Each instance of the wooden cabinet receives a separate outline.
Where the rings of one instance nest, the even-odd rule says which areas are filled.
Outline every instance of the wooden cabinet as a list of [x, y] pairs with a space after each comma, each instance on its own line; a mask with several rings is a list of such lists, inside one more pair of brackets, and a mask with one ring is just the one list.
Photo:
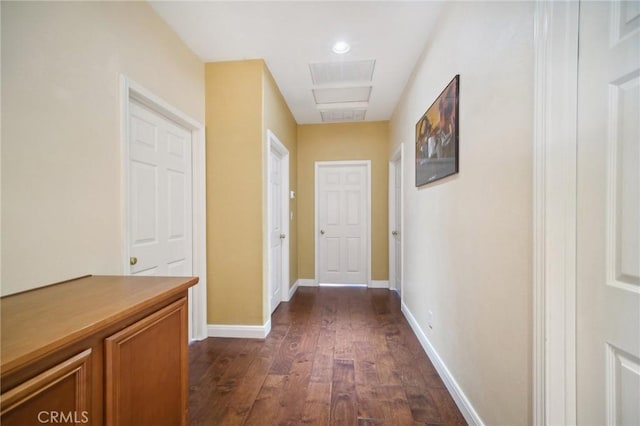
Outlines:
[[109, 425], [187, 425], [188, 367], [187, 343], [188, 335], [187, 289], [197, 282], [197, 278], [126, 277], [97, 277], [91, 276], [14, 295], [0, 298], [1, 325], [0, 360], [0, 424], [5, 425], [35, 425], [43, 423]]
[[2, 426], [9, 426], [13, 425], [20, 426], [35, 424], [33, 414], [36, 413], [35, 420], [41, 423], [51, 423], [53, 413], [54, 421], [64, 414], [64, 423], [69, 423], [65, 420], [71, 419], [78, 423], [87, 423], [89, 419], [88, 407], [91, 375], [90, 376], [91, 349], [87, 349], [79, 354], [57, 365], [29, 380], [2, 394]]
[[128, 327], [120, 332], [106, 339], [106, 420], [108, 425], [155, 425], [166, 424], [175, 425], [187, 423], [187, 405], [188, 385], [187, 368], [188, 362], [187, 347], [181, 343], [186, 341], [187, 317], [185, 298]]

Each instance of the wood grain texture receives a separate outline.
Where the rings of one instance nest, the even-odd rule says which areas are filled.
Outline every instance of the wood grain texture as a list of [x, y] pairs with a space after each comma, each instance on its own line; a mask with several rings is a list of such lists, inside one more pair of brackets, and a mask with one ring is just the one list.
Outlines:
[[272, 316], [272, 331], [265, 340], [211, 338], [190, 345], [190, 391], [189, 402], [190, 424], [195, 425], [421, 425], [465, 425], [464, 419], [401, 312], [399, 299], [396, 294], [385, 289], [343, 288], [305, 288], [299, 289], [289, 303], [281, 303]]
[[199, 278], [170, 278], [131, 276], [90, 276], [50, 286], [0, 298], [0, 367], [3, 377], [18, 368], [60, 348], [87, 338], [96, 332], [181, 293], [197, 282]]

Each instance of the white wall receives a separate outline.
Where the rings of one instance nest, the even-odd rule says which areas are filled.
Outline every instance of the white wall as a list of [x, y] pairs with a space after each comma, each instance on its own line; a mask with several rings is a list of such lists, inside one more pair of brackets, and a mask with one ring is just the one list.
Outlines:
[[122, 221], [119, 75], [123, 73], [200, 122], [204, 122], [204, 65], [179, 39], [145, 2], [2, 2], [2, 194], [2, 295], [85, 274], [122, 274]]
[[[532, 240], [533, 7], [533, 3], [468, 3], [450, 4], [418, 64], [392, 119], [390, 155], [401, 142], [405, 142], [404, 259], [403, 300], [484, 424], [521, 425], [531, 423]], [[460, 74], [460, 174], [417, 190], [415, 183], [414, 125], [455, 74]], [[434, 313], [433, 331], [427, 327], [428, 310]]]

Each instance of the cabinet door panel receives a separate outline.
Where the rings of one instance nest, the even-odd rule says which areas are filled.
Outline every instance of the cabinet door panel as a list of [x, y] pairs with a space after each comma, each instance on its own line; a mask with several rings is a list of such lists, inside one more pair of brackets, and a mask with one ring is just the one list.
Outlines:
[[187, 355], [187, 318], [186, 297], [137, 322], [105, 340], [106, 361], [106, 425], [156, 425], [161, 424], [186, 425], [187, 413], [188, 360]]
[[91, 416], [89, 405], [91, 388], [90, 381], [91, 349], [87, 349], [81, 353], [55, 366], [35, 377], [4, 393], [0, 398], [1, 416], [1, 422], [3, 426], [36, 424], [45, 423], [72, 423], [90, 424]]

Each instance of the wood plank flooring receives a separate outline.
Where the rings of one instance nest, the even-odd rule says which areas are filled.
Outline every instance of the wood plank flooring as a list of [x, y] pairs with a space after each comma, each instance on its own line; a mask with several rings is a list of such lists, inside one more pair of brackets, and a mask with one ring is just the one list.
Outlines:
[[339, 287], [301, 287], [289, 303], [281, 303], [272, 316], [272, 331], [266, 339], [242, 339], [210, 338], [190, 345], [190, 386], [189, 409], [190, 425], [394, 425], [465, 425], [465, 421], [402, 314], [398, 296], [389, 290]]

